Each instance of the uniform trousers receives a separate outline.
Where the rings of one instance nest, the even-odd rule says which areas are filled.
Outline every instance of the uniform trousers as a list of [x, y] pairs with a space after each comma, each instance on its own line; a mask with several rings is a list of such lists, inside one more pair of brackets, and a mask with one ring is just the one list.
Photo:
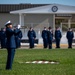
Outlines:
[[60, 48], [60, 39], [56, 39], [56, 48]]
[[6, 69], [8, 70], [12, 69], [12, 65], [15, 53], [15, 49], [9, 48], [7, 50], [8, 55], [7, 56], [7, 60]]
[[68, 48], [72, 48], [72, 39], [71, 39], [69, 40], [68, 41]]
[[34, 41], [36, 40], [32, 39], [29, 39], [30, 47], [30, 48], [34, 48]]
[[49, 49], [52, 49], [52, 40], [48, 40], [49, 44]]
[[43, 44], [44, 48], [47, 48], [48, 44], [48, 43], [47, 39], [43, 39]]

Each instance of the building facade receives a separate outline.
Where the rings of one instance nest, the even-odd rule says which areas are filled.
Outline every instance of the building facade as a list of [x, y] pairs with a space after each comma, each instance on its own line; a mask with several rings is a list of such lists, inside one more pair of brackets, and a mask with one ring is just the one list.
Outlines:
[[5, 26], [3, 25], [9, 20], [11, 20], [13, 24], [19, 24], [19, 14], [10, 14], [11, 11], [19, 10], [31, 8], [42, 6], [46, 5], [44, 4], [0, 4], [0, 28]]
[[41, 34], [41, 32], [44, 27], [49, 27], [50, 25], [53, 29], [54, 32], [55, 30], [55, 28], [59, 26], [60, 27], [62, 32], [68, 31], [66, 30], [71, 27], [72, 28], [74, 29], [75, 27], [75, 6], [71, 6], [58, 4], [13, 4], [9, 5], [9, 4], [7, 5], [0, 5], [0, 28], [4, 26], [5, 23], [9, 20], [11, 20], [14, 26], [15, 25], [20, 24], [22, 27], [22, 31], [24, 35], [25, 38], [26, 36], [27, 28], [31, 27], [31, 26], [36, 30], [37, 34], [37, 37], [40, 32]]

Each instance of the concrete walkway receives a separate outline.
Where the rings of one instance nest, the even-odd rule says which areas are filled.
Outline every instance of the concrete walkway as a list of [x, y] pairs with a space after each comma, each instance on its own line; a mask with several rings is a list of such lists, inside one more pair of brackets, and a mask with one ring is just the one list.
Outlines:
[[[36, 45], [35, 45], [34, 49], [43, 49], [43, 44], [38, 44]], [[60, 48], [68, 49], [66, 48], [68, 48], [68, 44], [60, 44]], [[29, 49], [29, 45], [22, 45], [21, 48], [24, 49]], [[56, 48], [56, 44], [52, 44], [52, 48], [55, 49]], [[75, 45], [73, 45], [73, 48], [75, 48]]]

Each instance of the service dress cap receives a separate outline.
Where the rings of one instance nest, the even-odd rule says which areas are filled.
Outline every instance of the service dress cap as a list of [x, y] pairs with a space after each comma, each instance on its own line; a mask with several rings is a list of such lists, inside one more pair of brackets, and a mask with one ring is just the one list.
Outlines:
[[5, 26], [10, 25], [12, 24], [10, 20], [7, 22], [6, 22]]

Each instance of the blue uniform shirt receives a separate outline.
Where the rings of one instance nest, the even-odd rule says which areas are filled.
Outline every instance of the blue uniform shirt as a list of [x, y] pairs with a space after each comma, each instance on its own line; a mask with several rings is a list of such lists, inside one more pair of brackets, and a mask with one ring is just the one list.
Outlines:
[[[20, 29], [16, 28], [15, 31], [17, 33], [15, 37], [16, 43], [16, 48], [19, 48], [21, 45], [21, 38], [23, 37], [22, 32]], [[19, 33], [18, 34], [18, 32], [19, 32]]]
[[[15, 34], [17, 35], [15, 36], [21, 39], [23, 37], [22, 32], [20, 29], [16, 28], [15, 31], [17, 33], [19, 34]], [[18, 33], [18, 32], [19, 32], [20, 33]]]
[[53, 34], [49, 29], [48, 34], [48, 38], [49, 40], [53, 40]]
[[68, 40], [69, 39], [73, 39], [74, 35], [73, 31], [68, 31], [66, 36]]
[[55, 33], [55, 39], [61, 39], [62, 36], [60, 30], [56, 30]]
[[42, 37], [43, 39], [47, 39], [47, 30], [43, 30], [42, 33]]
[[29, 29], [28, 33], [28, 37], [29, 39], [33, 39], [36, 38], [36, 35], [34, 30], [30, 31]]

